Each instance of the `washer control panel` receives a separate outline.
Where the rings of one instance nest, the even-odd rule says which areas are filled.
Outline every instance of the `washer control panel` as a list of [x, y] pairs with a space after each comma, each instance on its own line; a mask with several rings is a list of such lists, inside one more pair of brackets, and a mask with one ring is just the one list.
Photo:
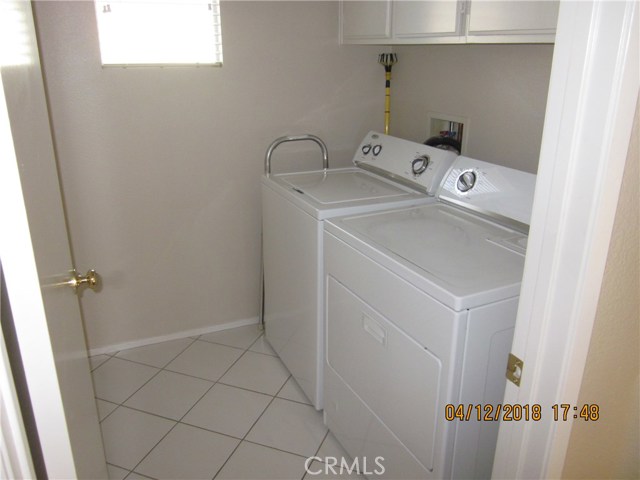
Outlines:
[[356, 166], [393, 180], [429, 195], [434, 195], [439, 185], [456, 157], [455, 153], [372, 131], [367, 134], [354, 155], [353, 162]]
[[412, 172], [415, 178], [423, 174], [426, 170], [430, 162], [430, 157], [427, 155], [422, 155], [411, 162]]

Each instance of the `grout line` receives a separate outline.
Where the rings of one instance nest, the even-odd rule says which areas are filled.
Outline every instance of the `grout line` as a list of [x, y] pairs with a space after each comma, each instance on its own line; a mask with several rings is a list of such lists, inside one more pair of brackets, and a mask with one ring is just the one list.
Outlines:
[[120, 407], [142, 413], [162, 419], [167, 421], [181, 423], [180, 421], [173, 418], [168, 417], [152, 412], [138, 408], [126, 405], [121, 405], [117, 406]]
[[103, 402], [110, 403], [111, 405], [115, 405], [115, 408], [101, 419], [99, 417], [99, 425], [101, 425], [103, 421], [107, 418], [116, 410], [117, 410], [120, 405], [120, 404], [106, 400], [95, 397], [94, 396], [94, 400], [96, 400], [96, 408], [98, 411], [98, 418], [100, 414], [99, 411], [97, 404], [97, 400], [99, 400]]
[[[126, 358], [122, 357], [118, 357], [117, 354], [113, 356], [115, 358], [150, 367], [163, 369], [170, 363], [183, 353], [190, 347], [194, 344], [197, 339], [191, 339], [190, 337], [191, 342], [190, 342], [181, 350], [176, 354], [168, 361], [161, 366], [154, 365], [136, 360]], [[144, 348], [142, 347], [136, 347], [131, 349], [132, 351], [136, 348]], [[126, 350], [122, 350], [116, 353], [124, 352]], [[174, 339], [169, 341], [175, 341]]]
[[95, 374], [93, 373], [95, 372], [104, 365], [108, 363], [113, 357], [114, 356], [107, 356], [110, 357], [99, 365], [92, 369], [91, 370], [91, 375]]
[[[130, 395], [123, 400], [120, 404], [122, 406], [132, 397], [146, 385], [156, 377], [163, 370], [161, 369], [157, 369], [158, 371], [156, 372], [145, 382]], [[158, 368], [156, 367], [151, 367], [154, 368]], [[136, 362], [131, 362], [134, 363]], [[114, 403], [116, 402], [111, 402]]]
[[197, 338], [191, 339], [192, 341], [184, 348], [170, 360], [163, 365], [162, 369], [163, 369], [172, 362], [179, 356], [192, 346], [197, 340]]
[[207, 344], [211, 344], [221, 346], [238, 350], [245, 352], [249, 349], [246, 348], [240, 347], [235, 346], [207, 340], [199, 338], [194, 341], [202, 342]]
[[144, 478], [147, 478], [151, 480], [159, 480], [154, 477], [150, 477], [152, 476], [142, 474], [133, 470], [131, 470], [125, 478], [124, 480], [125, 480], [129, 479], [132, 474], [134, 474]]
[[[128, 472], [125, 476], [125, 477], [129, 475], [129, 473], [131, 473], [129, 468], [126, 468], [111, 462], [105, 462], [108, 470], [109, 465], [110, 466], [115, 467], [119, 469], [124, 470]], [[108, 471], [107, 473], [109, 473]]]
[[[290, 399], [283, 397], [278, 397], [278, 395], [284, 386], [284, 385], [280, 388], [276, 394], [272, 394], [250, 389], [245, 387], [243, 387], [220, 381], [215, 382], [225, 386], [239, 389], [268, 396], [272, 396], [284, 400], [286, 400], [305, 405], [312, 406], [311, 404]], [[286, 385], [286, 380], [285, 383]]]
[[273, 402], [276, 396], [273, 396], [268, 404], [262, 412], [247, 431], [236, 447], [234, 449], [227, 458], [217, 471], [212, 478], [215, 479], [238, 449], [245, 440], [247, 436], [251, 431], [256, 424], [262, 417], [264, 413], [270, 406]]
[[274, 450], [280, 452], [285, 453], [299, 457], [305, 459], [309, 458], [309, 456], [304, 455], [297, 453], [281, 449], [273, 446], [260, 443], [255, 441], [249, 440], [243, 440], [243, 442], [248, 443], [249, 443]]
[[317, 457], [321, 449], [329, 434], [329, 431], [327, 427], [327, 431], [324, 436], [322, 441], [320, 443], [317, 450], [316, 451], [314, 456]]
[[171, 432], [175, 429], [179, 422], [172, 420], [175, 422], [173, 426], [168, 430], [166, 434], [161, 437], [153, 446], [139, 461], [134, 467], [131, 471], [135, 471], [140, 465], [150, 454]]
[[[203, 338], [198, 338], [198, 340], [209, 343], [240, 349], [244, 351], [248, 351], [252, 345], [256, 342], [259, 337], [254, 340], [253, 340], [249, 346], [245, 347], [241, 347], [233, 345], [226, 344], [219, 341], [212, 340], [208, 340]], [[258, 353], [260, 352], [256, 352], [254, 353]]]

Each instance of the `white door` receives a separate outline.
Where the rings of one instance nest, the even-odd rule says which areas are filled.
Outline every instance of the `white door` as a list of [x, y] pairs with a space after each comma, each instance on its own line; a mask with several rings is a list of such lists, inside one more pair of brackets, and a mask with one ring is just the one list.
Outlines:
[[0, 237], [0, 255], [14, 324], [44, 463], [49, 478], [106, 478], [106, 467], [91, 379], [78, 297], [72, 287], [63, 284], [73, 266], [59, 182], [31, 7], [29, 1], [2, 2], [1, 18], [3, 35], [14, 35], [9, 39], [2, 38], [2, 43], [13, 46], [0, 57], [0, 223], [2, 230]]

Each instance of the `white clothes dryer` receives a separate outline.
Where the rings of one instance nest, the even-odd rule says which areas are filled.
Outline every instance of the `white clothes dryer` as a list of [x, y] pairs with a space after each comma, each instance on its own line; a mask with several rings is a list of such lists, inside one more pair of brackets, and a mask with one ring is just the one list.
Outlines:
[[375, 132], [368, 132], [353, 157], [354, 167], [346, 168], [262, 176], [264, 286], [264, 318], [266, 338], [317, 410], [322, 408], [322, 389], [324, 357], [324, 310], [323, 225], [326, 220], [338, 216], [384, 210], [389, 208], [425, 204], [434, 201], [435, 191], [456, 157], [454, 153]]
[[[325, 423], [353, 458], [365, 459], [371, 465], [377, 457], [385, 469], [380, 478], [403, 479], [490, 478], [499, 422], [506, 411], [500, 410], [506, 382], [505, 373], [514, 329], [535, 180], [535, 175], [458, 156], [437, 194], [438, 202], [427, 205], [345, 217], [328, 221], [325, 227], [326, 315], [326, 356], [324, 394]], [[535, 413], [519, 411], [520, 416]]]

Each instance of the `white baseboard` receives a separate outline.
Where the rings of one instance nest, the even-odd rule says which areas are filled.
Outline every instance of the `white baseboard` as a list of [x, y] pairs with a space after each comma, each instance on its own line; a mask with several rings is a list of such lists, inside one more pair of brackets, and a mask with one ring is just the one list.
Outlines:
[[260, 321], [258, 317], [248, 318], [198, 329], [178, 332], [171, 334], [146, 338], [142, 339], [88, 350], [88, 355], [93, 356], [103, 354], [110, 355], [122, 350], [144, 346], [167, 341], [206, 334], [229, 329], [256, 324]]

